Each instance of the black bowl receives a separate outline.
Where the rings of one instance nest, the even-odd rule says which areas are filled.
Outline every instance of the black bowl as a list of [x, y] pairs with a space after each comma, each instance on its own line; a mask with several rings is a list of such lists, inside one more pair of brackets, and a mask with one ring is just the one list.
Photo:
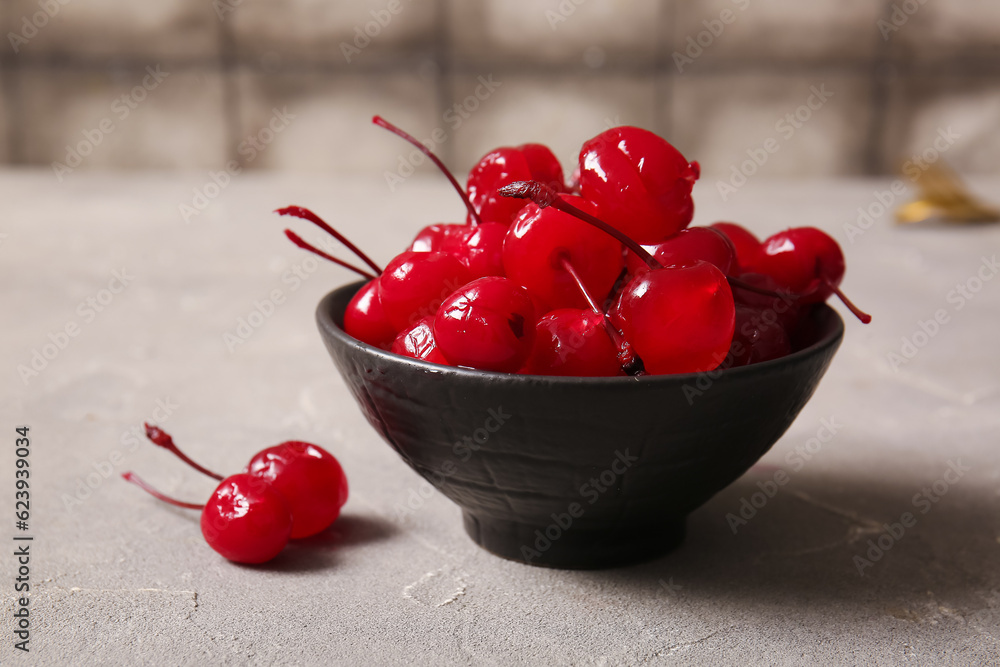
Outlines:
[[369, 422], [407, 464], [463, 509], [465, 530], [478, 545], [502, 557], [537, 565], [565, 568], [601, 568], [651, 558], [676, 546], [683, 540], [685, 516], [749, 469], [782, 435], [811, 396], [843, 338], [844, 324], [835, 311], [824, 305], [812, 311], [799, 350], [781, 359], [711, 373], [639, 377], [593, 378], [517, 375], [441, 366], [393, 354], [355, 340], [341, 329], [344, 310], [361, 282], [332, 291], [318, 304], [317, 319], [326, 347]]

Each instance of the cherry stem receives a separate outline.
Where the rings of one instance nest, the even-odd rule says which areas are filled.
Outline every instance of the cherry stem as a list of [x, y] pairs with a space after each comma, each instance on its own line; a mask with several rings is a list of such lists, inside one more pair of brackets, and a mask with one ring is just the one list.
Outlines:
[[180, 450], [174, 443], [170, 435], [158, 427], [145, 423], [144, 424], [146, 435], [149, 440], [158, 446], [168, 450], [190, 466], [196, 470], [208, 476], [218, 480], [223, 480], [224, 477], [205, 468], [191, 459]]
[[382, 118], [376, 114], [372, 119], [373, 123], [396, 134], [416, 147], [434, 163], [446, 177], [458, 193], [468, 210], [474, 225], [483, 224], [478, 212], [473, 206], [464, 189], [457, 181], [452, 173], [434, 153], [422, 143], [408, 133]]
[[353, 271], [366, 278], [372, 280], [377, 277], [351, 264], [330, 255], [316, 248], [304, 240], [295, 233], [289, 229], [285, 229], [284, 233], [294, 244], [303, 249], [313, 253], [320, 257]]
[[[504, 196], [531, 200], [541, 208], [552, 207], [569, 214], [602, 230], [614, 237], [646, 263], [650, 269], [661, 269], [666, 267], [639, 244], [616, 228], [562, 199], [556, 191], [543, 183], [535, 181], [517, 181], [498, 189], [498, 193]], [[808, 294], [783, 294], [754, 286], [732, 276], [726, 276], [730, 284], [738, 288], [761, 294], [778, 298], [790, 298], [800, 299]], [[859, 309], [834, 285], [827, 280], [826, 283], [852, 313], [862, 322], [868, 324], [872, 317]]]
[[164, 502], [183, 508], [188, 509], [203, 510], [206, 505], [200, 504], [183, 502], [169, 497], [163, 494], [148, 484], [131, 471], [122, 474], [123, 479], [138, 486], [154, 497]]
[[580, 209], [561, 198], [558, 192], [543, 183], [536, 181], [517, 181], [498, 189], [498, 193], [506, 197], [529, 199], [541, 208], [552, 207], [573, 216], [598, 228], [614, 237], [646, 263], [652, 269], [665, 268], [662, 264], [639, 244], [621, 231], [587, 212]]
[[867, 324], [871, 322], [872, 316], [862, 311], [845, 296], [838, 286], [834, 285], [827, 280], [827, 284], [842, 302], [862, 323]]
[[560, 257], [560, 265], [571, 277], [574, 281], [593, 312], [600, 317], [609, 336], [619, 352], [618, 357], [624, 371], [630, 375], [643, 375], [644, 368], [641, 360], [634, 352], [622, 333], [616, 328], [593, 298], [580, 276], [567, 257], [564, 255]]
[[274, 211], [280, 215], [289, 215], [303, 219], [313, 223], [334, 237], [363, 261], [377, 274], [381, 274], [382, 270], [376, 263], [372, 261], [368, 255], [362, 251], [343, 235], [336, 230], [314, 213], [306, 208], [298, 206], [288, 206]]

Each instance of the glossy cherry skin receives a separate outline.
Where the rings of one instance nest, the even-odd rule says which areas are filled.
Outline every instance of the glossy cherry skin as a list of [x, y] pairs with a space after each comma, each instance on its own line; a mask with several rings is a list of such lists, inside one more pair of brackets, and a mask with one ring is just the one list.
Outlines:
[[426, 226], [420, 230], [407, 250], [418, 252], [426, 252], [439, 251], [454, 237], [464, 235], [469, 228], [467, 224], [443, 223], [439, 223]]
[[535, 335], [535, 309], [527, 292], [509, 279], [501, 277], [484, 277], [473, 281], [456, 292], [445, 301], [435, 317], [434, 331], [438, 347], [451, 364], [492, 371], [515, 372], [522, 367], [531, 351]]
[[504, 276], [504, 271], [502, 254], [504, 242], [509, 226], [493, 222], [485, 222], [475, 226], [463, 226], [462, 232], [448, 236], [441, 244], [441, 251], [452, 254], [469, 270], [470, 279], [489, 276]]
[[382, 305], [378, 290], [378, 279], [370, 281], [358, 291], [347, 306], [344, 316], [344, 328], [345, 332], [357, 339], [370, 345], [384, 349], [389, 349], [398, 331], [388, 320]]
[[778, 286], [801, 296], [800, 303], [804, 304], [824, 302], [843, 279], [845, 268], [844, 256], [837, 242], [819, 229], [808, 227], [801, 227], [787, 230], [771, 236], [762, 243], [761, 249], [751, 267], [752, 271], [765, 274], [774, 279]]
[[424, 317], [435, 314], [443, 301], [456, 290], [466, 284], [470, 278], [469, 270], [453, 255], [439, 251], [429, 252], [404, 251], [387, 265], [378, 280], [378, 292], [387, 319], [397, 332], [409, 327]]
[[307, 537], [323, 531], [338, 518], [340, 511], [348, 496], [348, 486], [346, 477], [337, 459], [324, 449], [313, 444], [299, 441], [289, 441], [261, 451], [252, 458], [247, 468], [247, 473], [266, 482], [286, 500], [292, 516], [291, 539]]
[[203, 535], [210, 546], [228, 560], [250, 564], [263, 563], [277, 556], [287, 543], [292, 533], [293, 518], [290, 508], [285, 498], [269, 484], [257, 476], [241, 473], [229, 477], [222, 481], [207, 502], [202, 512], [200, 524]]
[[[723, 273], [730, 276], [737, 270], [736, 251], [731, 241], [722, 233], [710, 227], [691, 227], [681, 231], [659, 244], [646, 247], [663, 266], [678, 266], [687, 265], [699, 260], [708, 262], [716, 266]], [[647, 265], [633, 252], [628, 252], [626, 262], [632, 276], [648, 269]]]
[[451, 365], [437, 347], [433, 328], [434, 316], [427, 316], [408, 329], [400, 332], [390, 349], [393, 353], [444, 365]]
[[483, 222], [495, 222], [508, 226], [526, 202], [522, 200], [503, 197], [496, 192], [498, 188], [519, 180], [533, 180], [540, 181], [561, 192], [566, 191], [562, 167], [549, 148], [540, 144], [525, 144], [517, 147], [501, 147], [486, 154], [470, 171], [467, 183], [467, 191], [473, 207], [479, 212]]
[[801, 308], [799, 301], [789, 290], [783, 289], [769, 276], [757, 273], [743, 273], [738, 276], [739, 280], [756, 287], [774, 292], [781, 296], [771, 296], [753, 292], [737, 286], [732, 288], [734, 299], [737, 305], [749, 306], [760, 312], [761, 316], [766, 324], [777, 323], [788, 332], [793, 331], [799, 319]]
[[[504, 241], [503, 262], [507, 277], [524, 287], [550, 309], [563, 308], [585, 309], [588, 305], [577, 284], [561, 263], [562, 258], [568, 259], [581, 278], [588, 292], [600, 301], [609, 294], [622, 269], [622, 253], [620, 243], [611, 236], [568, 214], [551, 207], [542, 209], [530, 202], [511, 226]], [[576, 196], [566, 195], [562, 198], [583, 209], [593, 213], [594, 206]]]
[[688, 226], [693, 216], [692, 187], [701, 173], [697, 162], [689, 163], [678, 150], [659, 136], [640, 128], [624, 126], [607, 130], [584, 144], [579, 157], [581, 197], [596, 204], [598, 217], [617, 228], [641, 244], [657, 244]]
[[789, 337], [784, 328], [776, 322], [767, 323], [764, 310], [737, 304], [733, 340], [724, 367], [744, 366], [754, 363], [780, 358], [790, 353], [791, 349]]
[[753, 233], [738, 224], [726, 222], [717, 222], [708, 226], [722, 233], [730, 240], [734, 247], [736, 255], [737, 264], [744, 270], [756, 260], [756, 256], [760, 252], [761, 242]]
[[726, 358], [733, 337], [735, 318], [735, 306], [727, 279], [714, 265], [700, 261], [690, 266], [652, 270], [635, 277], [625, 286], [609, 315], [642, 360], [649, 374], [662, 374], [700, 372], [714, 369]]
[[529, 374], [563, 376], [596, 377], [624, 375], [617, 358], [617, 351], [605, 327], [604, 316], [592, 311], [568, 308], [551, 311], [537, 321], [535, 340], [530, 357], [521, 372]]

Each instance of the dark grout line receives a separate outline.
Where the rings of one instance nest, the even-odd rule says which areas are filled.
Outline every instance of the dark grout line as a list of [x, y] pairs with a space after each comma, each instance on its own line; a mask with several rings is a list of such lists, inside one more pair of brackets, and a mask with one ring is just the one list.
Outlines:
[[[22, 124], [23, 113], [22, 96], [19, 89], [20, 79], [19, 62], [8, 41], [0, 50], [0, 68], [3, 72], [0, 105], [3, 105], [6, 124], [3, 130], [6, 135], [7, 151], [7, 164], [26, 164], [23, 141], [23, 134], [17, 130]], [[12, 25], [12, 17], [10, 3], [0, 3], [0, 25], [7, 26]]]
[[664, 32], [663, 39], [658, 42], [656, 55], [657, 65], [657, 70], [660, 74], [659, 80], [655, 83], [655, 98], [657, 125], [655, 129], [657, 133], [669, 140], [673, 136], [674, 126], [673, 102], [675, 74], [673, 70], [671, 56], [675, 48], [676, 40], [676, 32], [675, 28], [677, 13], [677, 8], [675, 0], [660, 0], [660, 25]]
[[[879, 175], [883, 173], [882, 167], [885, 163], [883, 135], [888, 123], [888, 100], [890, 71], [894, 66], [889, 43], [879, 34], [876, 38], [881, 42], [876, 44], [875, 59], [871, 66], [871, 73], [869, 103], [869, 116], [862, 167], [863, 175]], [[888, 19], [891, 13], [891, 0], [883, 0], [882, 19]]]
[[[596, 69], [574, 62], [558, 63], [535, 63], [523, 61], [455, 61], [446, 48], [434, 44], [430, 49], [414, 50], [398, 56], [371, 63], [342, 64], [335, 61], [294, 61], [285, 63], [275, 72], [267, 71], [257, 59], [234, 55], [224, 61], [228, 67], [270, 74], [319, 73], [335, 75], [357, 75], [417, 73], [422, 60], [431, 59], [443, 66], [451, 76], [478, 75], [487, 70], [508, 75], [535, 75], [542, 77], [585, 75], [595, 77], [620, 75], [690, 77], [764, 73], [782, 75], [872, 74], [873, 60], [837, 59], [817, 62], [743, 58], [724, 62], [696, 63], [682, 75], [672, 74], [669, 56], [664, 63], [654, 59], [643, 61], [612, 61]], [[902, 76], [984, 76], [1000, 73], [1000, 59], [968, 58], [959, 57], [920, 63], [903, 62], [887, 56], [887, 60]], [[11, 59], [21, 68], [34, 70], [51, 69], [86, 72], [114, 70], [123, 71], [142, 71], [152, 60], [133, 57], [109, 59], [84, 59], [53, 55], [44, 57], [25, 57]], [[221, 67], [220, 60], [164, 58], [155, 61], [181, 71]]]
[[[437, 70], [435, 84], [436, 102], [438, 117], [440, 120], [453, 102], [454, 96], [453, 64], [450, 24], [450, 8], [448, 0], [437, 0], [435, 9], [436, 14], [433, 49], [433, 58]], [[455, 130], [449, 127], [447, 134], [448, 140], [434, 148], [440, 158], [449, 168], [454, 169], [455, 153]]]
[[226, 144], [223, 148], [227, 161], [234, 160], [242, 164], [242, 160], [237, 150], [241, 125], [239, 113], [240, 96], [236, 76], [237, 60], [235, 40], [228, 22], [220, 19], [217, 34], [219, 42], [219, 65], [221, 70], [223, 90], [223, 116], [226, 127], [224, 140]]

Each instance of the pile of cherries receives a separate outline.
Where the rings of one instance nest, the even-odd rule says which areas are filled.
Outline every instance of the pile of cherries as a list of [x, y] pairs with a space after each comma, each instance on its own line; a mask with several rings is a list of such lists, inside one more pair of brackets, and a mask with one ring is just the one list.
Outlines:
[[174, 443], [172, 437], [160, 428], [146, 424], [146, 435], [153, 443], [170, 451], [200, 472], [221, 481], [206, 504], [186, 503], [166, 496], [153, 488], [132, 472], [123, 473], [123, 478], [139, 486], [160, 500], [183, 508], [201, 510], [201, 530], [206, 541], [214, 550], [231, 561], [253, 564], [269, 561], [281, 552], [290, 539], [309, 537], [326, 529], [337, 519], [348, 496], [347, 479], [337, 459], [319, 446], [299, 441], [290, 441], [262, 450], [253, 457], [244, 472], [225, 477], [206, 469], [189, 458]]
[[630, 125], [607, 130], [583, 144], [575, 172], [568, 183], [554, 154], [540, 143], [498, 148], [485, 155], [471, 170], [464, 190], [434, 154], [406, 133], [377, 116], [372, 121], [412, 142], [440, 167], [463, 199], [468, 212], [465, 222], [433, 224], [422, 229], [407, 249], [382, 268], [311, 211], [293, 206], [276, 212], [309, 220], [342, 241], [372, 272], [321, 252], [288, 229], [284, 232], [294, 243], [369, 278], [345, 309], [344, 330], [358, 340], [395, 353], [436, 363], [499, 372], [573, 376], [603, 376], [700, 372], [775, 359], [792, 351], [798, 325], [810, 307], [835, 294], [865, 323], [871, 320], [848, 301], [838, 289], [846, 268], [840, 246], [826, 233], [811, 227], [792, 228], [761, 241], [740, 225], [721, 222], [705, 227], [689, 227], [694, 209], [691, 192], [701, 169], [660, 136]]

